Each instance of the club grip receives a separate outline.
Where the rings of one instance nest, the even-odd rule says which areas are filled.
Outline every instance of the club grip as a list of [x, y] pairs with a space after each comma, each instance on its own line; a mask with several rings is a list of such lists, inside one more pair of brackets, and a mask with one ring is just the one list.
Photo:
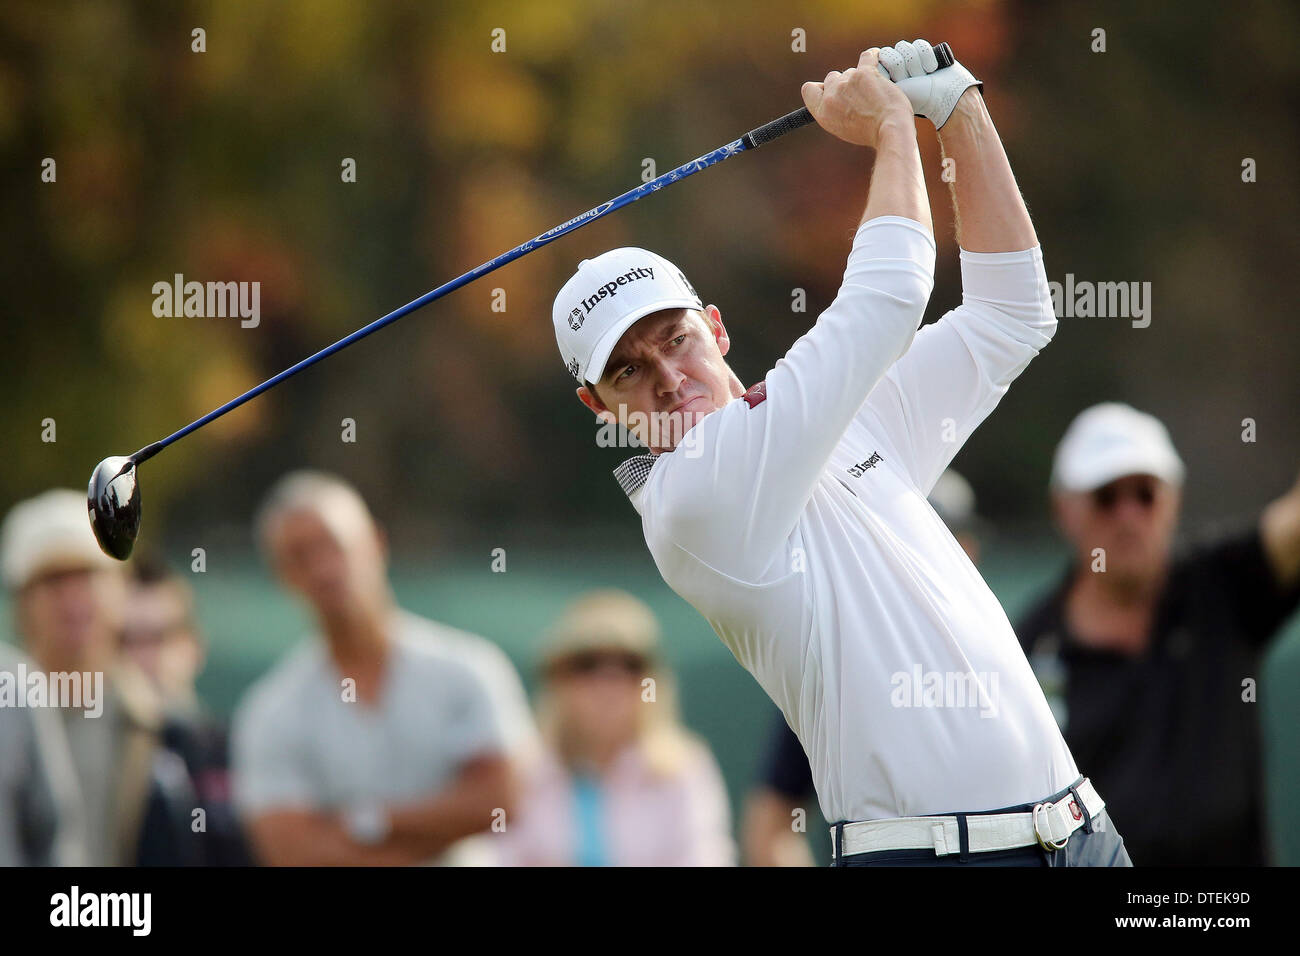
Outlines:
[[789, 132], [807, 125], [813, 122], [813, 118], [806, 106], [801, 108], [746, 133], [742, 138], [746, 148], [753, 149], [772, 141]]
[[[937, 69], [943, 69], [949, 67], [955, 62], [955, 58], [952, 53], [951, 49], [946, 42], [940, 42], [932, 47], [938, 66]], [[883, 64], [878, 64], [878, 70], [887, 78], [891, 78], [889, 73]]]

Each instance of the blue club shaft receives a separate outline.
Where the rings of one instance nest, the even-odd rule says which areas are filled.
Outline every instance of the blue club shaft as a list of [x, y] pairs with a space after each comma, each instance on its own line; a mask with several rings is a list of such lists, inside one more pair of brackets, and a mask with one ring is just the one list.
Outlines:
[[810, 123], [812, 119], [805, 108], [756, 129], [736, 140], [701, 156], [557, 226], [444, 284], [363, 327], [263, 382], [163, 439], [141, 449], [129, 457], [138, 465], [175, 442], [305, 369], [430, 303], [550, 242], [635, 201], [745, 150], [756, 148], [791, 130]]

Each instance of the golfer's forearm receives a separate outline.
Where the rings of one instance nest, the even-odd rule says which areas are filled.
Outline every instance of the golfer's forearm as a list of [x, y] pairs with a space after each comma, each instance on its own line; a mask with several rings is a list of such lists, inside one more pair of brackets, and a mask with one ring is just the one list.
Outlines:
[[973, 252], [1006, 252], [1030, 249], [1038, 244], [1029, 214], [1019, 190], [998, 134], [980, 93], [971, 87], [961, 98], [956, 108], [939, 133], [944, 157], [953, 161], [951, 172], [955, 178], [951, 181], [959, 246]]
[[933, 235], [933, 227], [920, 156], [913, 124], [909, 116], [906, 121], [882, 126], [876, 148], [876, 158], [871, 178], [868, 198], [862, 222], [884, 216], [896, 216], [910, 219], [922, 224]]

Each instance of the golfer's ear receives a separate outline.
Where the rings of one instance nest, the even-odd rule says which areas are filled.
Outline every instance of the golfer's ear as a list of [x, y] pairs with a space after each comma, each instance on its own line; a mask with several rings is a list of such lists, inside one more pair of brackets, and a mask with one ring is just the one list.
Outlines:
[[725, 356], [729, 350], [729, 336], [721, 317], [720, 310], [713, 304], [707, 305], [704, 314], [710, 326], [711, 331], [718, 345], [720, 353]]
[[616, 416], [584, 385], [576, 388], [576, 393], [581, 403], [594, 413], [603, 421], [613, 424], [617, 421]]

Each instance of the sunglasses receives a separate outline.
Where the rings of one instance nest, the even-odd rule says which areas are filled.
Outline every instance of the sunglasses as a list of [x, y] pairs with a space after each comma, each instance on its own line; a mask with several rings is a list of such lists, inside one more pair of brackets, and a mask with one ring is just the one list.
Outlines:
[[1121, 486], [1117, 483], [1107, 484], [1090, 493], [1094, 506], [1099, 510], [1107, 512], [1112, 511], [1123, 499], [1130, 498], [1148, 510], [1154, 505], [1158, 491], [1155, 481], [1150, 480]]
[[178, 621], [158, 627], [135, 627], [122, 629], [119, 636], [120, 643], [123, 648], [139, 648], [157, 646], [178, 637], [184, 636], [190, 633], [190, 629], [186, 621]]
[[606, 670], [617, 670], [628, 675], [638, 675], [644, 673], [647, 668], [648, 662], [642, 655], [626, 652], [600, 651], [589, 651], [575, 654], [556, 664], [551, 670], [556, 674], [587, 676]]

